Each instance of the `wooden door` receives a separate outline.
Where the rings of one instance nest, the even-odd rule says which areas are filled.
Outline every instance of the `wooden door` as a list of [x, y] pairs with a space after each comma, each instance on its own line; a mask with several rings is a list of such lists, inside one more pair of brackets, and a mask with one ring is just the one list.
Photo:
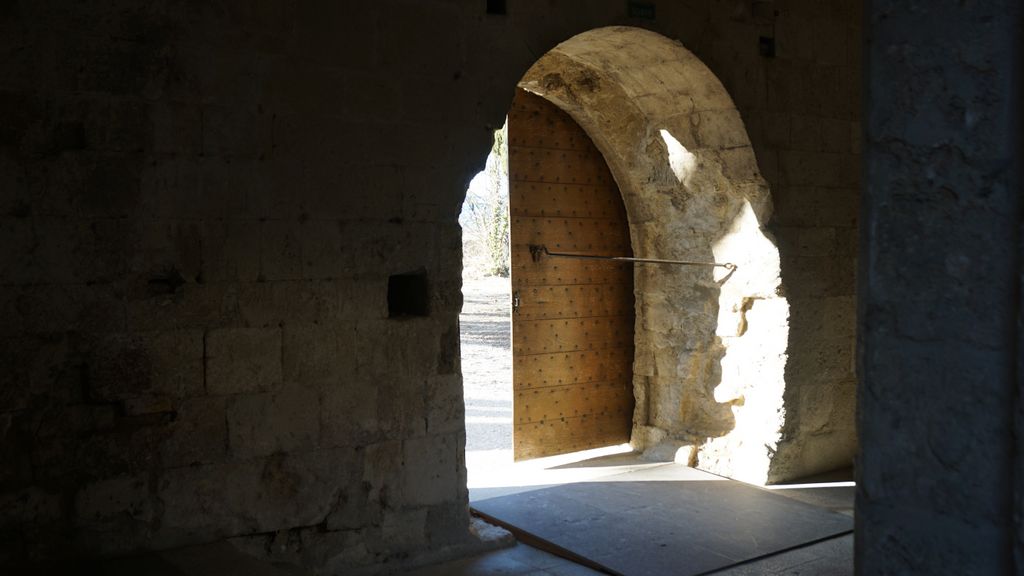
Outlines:
[[585, 132], [564, 112], [540, 97], [518, 89], [508, 119], [510, 196], [513, 370], [514, 459], [521, 460], [629, 442], [634, 402], [632, 379], [634, 319], [633, 273], [631, 265], [606, 261], [567, 259], [543, 256], [535, 261], [529, 247], [544, 245], [551, 251], [621, 256], [632, 256], [627, 221], [621, 196], [603, 158]]

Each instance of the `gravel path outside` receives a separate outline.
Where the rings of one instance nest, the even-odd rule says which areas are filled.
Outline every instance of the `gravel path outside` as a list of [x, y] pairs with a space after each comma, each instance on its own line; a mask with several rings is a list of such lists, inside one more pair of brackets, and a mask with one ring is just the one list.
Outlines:
[[463, 289], [464, 304], [460, 318], [462, 367], [466, 408], [467, 452], [488, 451], [512, 451], [512, 364], [510, 310], [510, 282], [508, 278], [491, 278], [464, 280]]

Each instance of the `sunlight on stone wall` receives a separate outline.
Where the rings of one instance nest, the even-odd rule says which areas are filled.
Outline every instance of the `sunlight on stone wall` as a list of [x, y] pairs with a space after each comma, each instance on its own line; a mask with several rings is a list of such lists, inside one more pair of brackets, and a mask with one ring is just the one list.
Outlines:
[[[588, 32], [563, 44], [537, 62], [520, 85], [552, 101], [574, 116], [602, 152], [619, 185], [629, 216], [635, 256], [737, 264], [733, 273], [721, 267], [637, 265], [635, 269], [637, 320], [634, 380], [637, 404], [632, 445], [652, 456], [684, 458], [709, 471], [757, 483], [767, 482], [785, 422], [784, 397], [789, 308], [781, 293], [780, 251], [762, 229], [772, 212], [770, 196], [739, 113], [714, 74], [681, 45], [649, 32], [622, 27]], [[651, 74], [637, 63], [657, 62], [658, 74]]]
[[712, 245], [716, 261], [736, 263], [738, 268], [722, 285], [716, 334], [727, 350], [721, 361], [722, 377], [713, 394], [716, 402], [730, 404], [736, 426], [728, 435], [708, 440], [698, 450], [698, 461], [701, 466], [736, 479], [763, 484], [786, 418], [783, 401], [789, 308], [787, 300], [775, 294], [781, 282], [778, 249], [764, 234], [749, 202], [744, 200], [743, 208], [724, 236]]

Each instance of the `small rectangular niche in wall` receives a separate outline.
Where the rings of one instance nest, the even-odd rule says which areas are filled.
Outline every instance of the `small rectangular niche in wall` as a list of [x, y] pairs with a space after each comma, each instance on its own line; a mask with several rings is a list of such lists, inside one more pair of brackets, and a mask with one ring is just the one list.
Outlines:
[[423, 317], [429, 315], [429, 293], [426, 271], [390, 275], [388, 282], [388, 318], [414, 317]]
[[631, 0], [627, 3], [628, 9], [628, 16], [631, 18], [635, 18], [653, 20], [656, 18], [656, 8], [654, 2], [646, 2]]
[[486, 13], [489, 14], [502, 15], [506, 14], [506, 0], [486, 0]]

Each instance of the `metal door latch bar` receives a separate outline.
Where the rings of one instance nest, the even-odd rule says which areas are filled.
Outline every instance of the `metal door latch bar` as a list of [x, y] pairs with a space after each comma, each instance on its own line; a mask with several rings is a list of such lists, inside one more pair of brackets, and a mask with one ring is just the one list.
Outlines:
[[553, 257], [580, 259], [605, 260], [638, 263], [665, 264], [669, 265], [694, 266], [721, 267], [731, 271], [737, 269], [736, 265], [732, 263], [698, 262], [690, 261], [626, 257], [553, 252], [549, 251], [545, 245], [530, 245], [529, 247], [533, 261], [538, 262], [542, 255]]

